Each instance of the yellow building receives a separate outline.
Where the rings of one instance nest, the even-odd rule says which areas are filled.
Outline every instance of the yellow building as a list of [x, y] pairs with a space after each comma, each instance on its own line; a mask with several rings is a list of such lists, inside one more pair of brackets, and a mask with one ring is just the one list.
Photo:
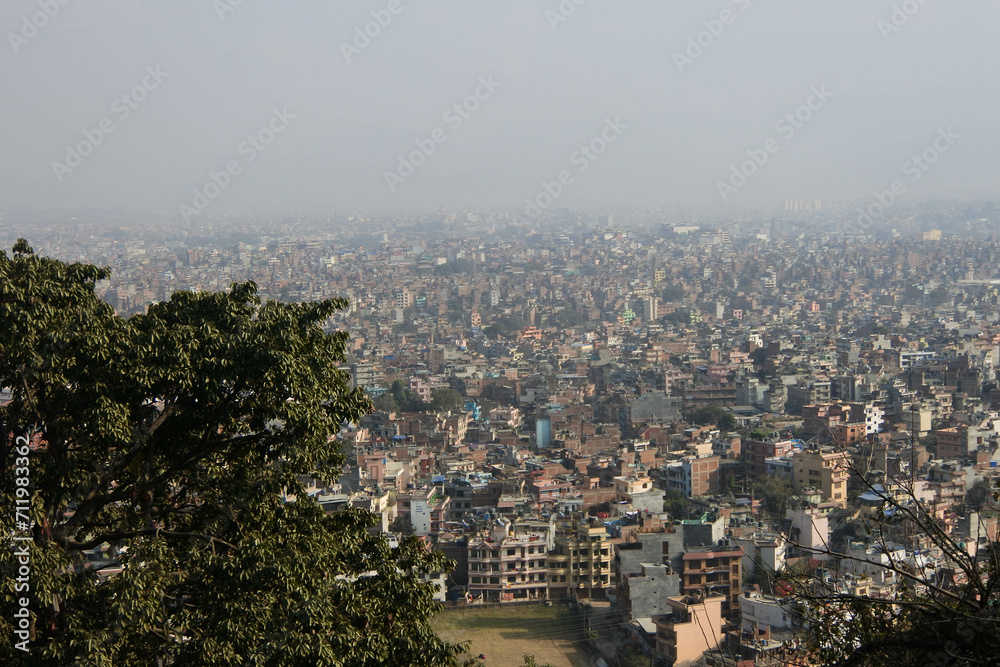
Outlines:
[[554, 549], [548, 555], [549, 596], [554, 599], [565, 598], [604, 598], [615, 586], [613, 567], [614, 553], [609, 535], [603, 525], [571, 520], [557, 527]]
[[848, 467], [849, 459], [847, 453], [829, 448], [817, 448], [794, 452], [793, 458], [793, 482], [794, 490], [797, 494], [806, 488], [812, 487], [818, 489], [825, 500], [836, 503], [841, 507], [847, 507], [847, 485], [849, 474]]

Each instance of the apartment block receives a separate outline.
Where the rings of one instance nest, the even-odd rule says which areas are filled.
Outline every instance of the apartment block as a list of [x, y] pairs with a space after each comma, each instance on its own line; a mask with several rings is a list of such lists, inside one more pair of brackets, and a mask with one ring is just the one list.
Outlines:
[[580, 521], [568, 521], [556, 531], [554, 548], [549, 555], [549, 596], [555, 599], [564, 598], [606, 598], [608, 592], [615, 587], [613, 568], [614, 553], [610, 537], [604, 526]]
[[501, 522], [485, 535], [481, 535], [469, 540], [467, 547], [468, 551], [469, 595], [487, 602], [508, 602], [546, 599], [548, 581], [546, 535], [541, 532], [514, 532], [509, 522]]
[[680, 664], [685, 662], [698, 660], [704, 652], [717, 648], [723, 639], [722, 626], [722, 611], [723, 597], [677, 596], [666, 600], [671, 610], [668, 614], [653, 617], [656, 630], [656, 653], [659, 658], [669, 664]]
[[831, 448], [815, 448], [796, 452], [793, 456], [793, 486], [797, 494], [810, 487], [819, 490], [825, 500], [833, 502], [842, 507], [847, 506], [847, 483], [849, 475], [848, 469], [849, 457], [845, 451], [837, 451]]
[[701, 592], [722, 596], [722, 608], [724, 613], [734, 612], [738, 610], [741, 585], [743, 551], [736, 544], [727, 544], [724, 539], [721, 544], [709, 547], [689, 547], [683, 557], [682, 584], [682, 593], [692, 595]]

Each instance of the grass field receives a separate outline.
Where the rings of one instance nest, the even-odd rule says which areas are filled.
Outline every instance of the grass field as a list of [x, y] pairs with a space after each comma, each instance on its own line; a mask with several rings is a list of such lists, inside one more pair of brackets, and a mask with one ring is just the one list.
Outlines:
[[470, 655], [485, 654], [487, 667], [520, 667], [523, 663], [523, 653], [533, 654], [538, 664], [548, 663], [556, 667], [589, 667], [591, 663], [576, 615], [564, 606], [555, 605], [551, 607], [533, 606], [474, 608], [442, 611], [434, 618], [433, 627], [445, 641], [456, 642], [471, 640]]

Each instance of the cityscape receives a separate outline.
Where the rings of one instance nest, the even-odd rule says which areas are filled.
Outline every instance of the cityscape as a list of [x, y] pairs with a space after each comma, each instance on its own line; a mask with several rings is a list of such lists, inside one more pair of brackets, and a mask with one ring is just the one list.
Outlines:
[[1000, 219], [995, 108], [1000, 8], [990, 2], [953, 8], [933, 0], [653, 2], [386, 0], [281, 7], [232, 1], [92, 7], [68, 0], [18, 0], [0, 12], [10, 50], [0, 57], [9, 98], [0, 110], [6, 159], [0, 169], [0, 553], [0, 663], [14, 665], [565, 667], [898, 667], [1000, 665]]

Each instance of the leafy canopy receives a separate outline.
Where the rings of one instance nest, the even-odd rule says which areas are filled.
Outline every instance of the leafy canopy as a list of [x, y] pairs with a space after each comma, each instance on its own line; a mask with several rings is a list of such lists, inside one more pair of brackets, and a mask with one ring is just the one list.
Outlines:
[[5, 536], [15, 532], [14, 437], [32, 431], [35, 444], [30, 456], [30, 591], [15, 590], [17, 564], [10, 548], [0, 550], [0, 634], [14, 638], [12, 621], [19, 597], [30, 598], [31, 631], [27, 654], [7, 641], [0, 643], [0, 663], [14, 665], [237, 665], [455, 665], [460, 649], [437, 638], [428, 622], [437, 605], [423, 576], [449, 567], [413, 537], [394, 550], [374, 529], [374, 516], [356, 509], [328, 516], [307, 494], [302, 479], [335, 480], [345, 463], [336, 436], [343, 423], [357, 421], [372, 408], [362, 391], [351, 391], [337, 364], [344, 362], [347, 333], [324, 334], [323, 323], [347, 302], [341, 299], [301, 304], [262, 302], [252, 281], [219, 293], [179, 292], [128, 320], [119, 317], [95, 295], [95, 284], [109, 275], [109, 269], [38, 257], [22, 239], [9, 256], [0, 250], [0, 386], [12, 389], [12, 401], [0, 409], [0, 528]]

